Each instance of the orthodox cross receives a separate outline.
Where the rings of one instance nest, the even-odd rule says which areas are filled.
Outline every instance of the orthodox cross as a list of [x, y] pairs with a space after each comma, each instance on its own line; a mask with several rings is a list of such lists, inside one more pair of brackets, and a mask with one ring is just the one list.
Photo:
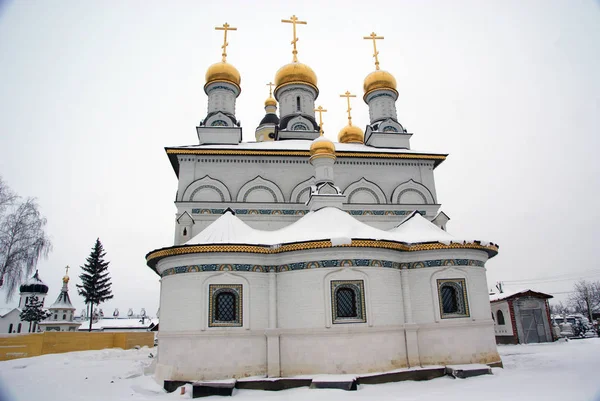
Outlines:
[[70, 267], [67, 265], [65, 269], [66, 269], [66, 271], [65, 275], [69, 276], [68, 275], [68, 271]]
[[297, 38], [296, 31], [296, 25], [298, 24], [302, 24], [306, 25], [308, 23], [305, 21], [299, 21], [297, 17], [294, 15], [288, 20], [286, 20], [282, 19], [281, 22], [286, 23], [291, 23], [293, 26], [293, 39], [291, 43], [293, 46], [293, 62], [297, 62], [298, 61], [297, 56], [297, 49], [296, 44], [299, 39]]
[[224, 41], [222, 46], [221, 47], [223, 50], [222, 57], [222, 61], [225, 62], [227, 57], [226, 49], [228, 45], [227, 38], [227, 32], [230, 31], [235, 31], [238, 29], [233, 27], [230, 27], [229, 23], [224, 23], [222, 27], [215, 27], [215, 30], [219, 30], [224, 31]]
[[340, 97], [345, 97], [347, 100], [347, 105], [348, 121], [348, 125], [352, 125], [351, 109], [350, 102], [350, 98], [353, 97], [354, 97], [355, 99], [356, 95], [351, 95], [349, 91], [346, 91], [345, 94], [340, 95]]
[[327, 112], [328, 111], [321, 106], [320, 106], [316, 109], [314, 109], [314, 111], [319, 113], [319, 123], [320, 135], [323, 136], [323, 132], [322, 125], [323, 127], [322, 114], [323, 112]]
[[265, 85], [269, 86], [269, 97], [272, 97], [272, 90], [273, 86], [276, 86], [271, 82], [269, 82], [269, 83]]
[[375, 58], [375, 62], [376, 70], [379, 70], [379, 63], [378, 56], [379, 52], [377, 50], [376, 44], [376, 40], [382, 40], [385, 38], [382, 36], [377, 36], [377, 34], [373, 32], [368, 36], [362, 38], [369, 40], [373, 41], [374, 52], [373, 57]]

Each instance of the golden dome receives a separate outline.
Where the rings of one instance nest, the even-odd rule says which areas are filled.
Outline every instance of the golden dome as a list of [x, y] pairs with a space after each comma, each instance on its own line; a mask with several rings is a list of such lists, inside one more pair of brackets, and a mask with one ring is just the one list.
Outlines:
[[307, 84], [317, 89], [317, 77], [313, 70], [307, 65], [297, 62], [292, 62], [292, 63], [285, 65], [278, 70], [275, 77], [275, 81], [276, 89], [283, 85], [293, 83], [300, 83]]
[[312, 141], [310, 148], [310, 152], [311, 158], [325, 156], [331, 157], [335, 157], [335, 147], [333, 143], [328, 139], [323, 136], [321, 136]]
[[358, 126], [348, 125], [339, 132], [338, 137], [338, 141], [341, 143], [364, 143], [364, 135], [362, 131]]
[[64, 284], [65, 283], [68, 283], [69, 281], [69, 276], [65, 275], [62, 280]]
[[271, 96], [268, 98], [267, 98], [264, 104], [266, 105], [264, 106], [275, 106], [277, 105], [277, 101]]
[[364, 89], [365, 95], [374, 90], [381, 89], [389, 89], [395, 91], [397, 86], [396, 79], [389, 72], [381, 70], [376, 70], [371, 73], [365, 78], [364, 83]]
[[226, 82], [231, 83], [239, 87], [241, 82], [241, 77], [239, 71], [232, 65], [226, 62], [219, 62], [210, 66], [207, 71], [205, 76], [206, 80], [206, 85], [210, 84], [210, 83], [222, 81]]

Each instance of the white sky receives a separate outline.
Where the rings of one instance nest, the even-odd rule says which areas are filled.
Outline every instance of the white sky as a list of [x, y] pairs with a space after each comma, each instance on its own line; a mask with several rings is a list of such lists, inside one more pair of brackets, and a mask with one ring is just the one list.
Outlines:
[[499, 280], [517, 280], [559, 277], [564, 280], [527, 285], [550, 293], [570, 290], [574, 276], [600, 280], [596, 243], [600, 236], [598, 203], [600, 164], [596, 156], [600, 143], [600, 1], [401, 1], [357, 2], [303, 1], [291, 3], [280, 1], [111, 1], [66, 2], [0, 1], [0, 175], [20, 195], [37, 197], [55, 247], [49, 258], [38, 265], [42, 279], [50, 286], [49, 302], [57, 297], [65, 265], [71, 265], [70, 295], [79, 312], [84, 305], [75, 288], [76, 278], [97, 236], [106, 248], [116, 298], [101, 306], [106, 311], [144, 308], [154, 316], [159, 300], [159, 278], [145, 265], [144, 256], [149, 250], [173, 244], [176, 180], [163, 147], [198, 143], [194, 128], [205, 115], [204, 73], [209, 65], [220, 60], [222, 33], [212, 29], [227, 22], [239, 29], [229, 35], [229, 60], [242, 74], [242, 92], [237, 103], [237, 117], [242, 121], [244, 140], [254, 140], [254, 130], [264, 114], [263, 104], [277, 69], [291, 60], [291, 27], [279, 21], [294, 14], [309, 23], [298, 27], [299, 60], [311, 66], [318, 75], [320, 95], [316, 102], [330, 111], [324, 115], [326, 135], [333, 139], [346, 123], [345, 100], [337, 96], [347, 90], [359, 95], [353, 104], [353, 122], [364, 127], [369, 111], [362, 100], [362, 79], [373, 70], [372, 45], [361, 38], [373, 31], [386, 37], [379, 44], [381, 67], [395, 74], [400, 95], [397, 105], [400, 122], [412, 133], [412, 149], [451, 154], [436, 171], [437, 192], [443, 209], [452, 219], [448, 227], [452, 234], [486, 239], [500, 244], [500, 254], [487, 264], [489, 286]]

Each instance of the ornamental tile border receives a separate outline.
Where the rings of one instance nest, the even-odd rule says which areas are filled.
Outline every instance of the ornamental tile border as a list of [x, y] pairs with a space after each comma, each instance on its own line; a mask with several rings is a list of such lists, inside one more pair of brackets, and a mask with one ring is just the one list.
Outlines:
[[395, 262], [387, 260], [369, 259], [345, 259], [341, 260], [322, 260], [292, 263], [280, 265], [227, 264], [200, 264], [184, 266], [178, 266], [164, 270], [161, 276], [163, 277], [176, 274], [199, 272], [234, 271], [249, 272], [257, 272], [264, 273], [275, 272], [279, 273], [289, 271], [323, 268], [348, 267], [379, 267], [397, 269], [413, 269], [431, 267], [456, 266], [469, 266], [484, 267], [484, 262], [478, 260], [468, 259], [443, 259], [429, 260], [414, 262]]
[[[233, 209], [236, 214], [243, 215], [304, 215], [308, 213], [308, 210], [285, 209]], [[365, 216], [368, 215], [388, 215], [405, 216], [410, 214], [415, 210], [347, 210], [346, 212], [351, 215]], [[194, 208], [191, 210], [192, 214], [217, 215], [223, 214], [226, 208]], [[422, 215], [426, 216], [426, 211], [422, 210], [417, 211]]]

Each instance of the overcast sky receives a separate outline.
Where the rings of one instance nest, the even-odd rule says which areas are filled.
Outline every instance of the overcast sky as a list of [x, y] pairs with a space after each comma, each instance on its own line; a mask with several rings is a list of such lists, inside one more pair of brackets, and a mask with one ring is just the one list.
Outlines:
[[[411, 145], [414, 150], [449, 153], [448, 159], [435, 171], [438, 198], [451, 220], [447, 228], [453, 234], [492, 241], [500, 244], [500, 254], [487, 264], [489, 285], [504, 279], [507, 291], [525, 286], [551, 293], [570, 291], [574, 278], [600, 279], [597, 249], [600, 231], [598, 202], [600, 165], [600, 1], [380, 1], [376, 2], [282, 1], [22, 1], [0, 1], [0, 175], [19, 195], [37, 197], [55, 250], [38, 265], [41, 277], [50, 286], [49, 301], [53, 302], [60, 290], [64, 266], [71, 265], [70, 295], [79, 313], [84, 301], [75, 292], [78, 273], [98, 236], [106, 247], [115, 298], [101, 306], [106, 314], [144, 307], [154, 316], [159, 302], [159, 278], [144, 264], [147, 251], [173, 244], [176, 179], [163, 147], [198, 143], [195, 128], [206, 113], [207, 100], [203, 90], [205, 70], [220, 59], [222, 35], [213, 28], [227, 22], [239, 30], [229, 35], [228, 59], [242, 74], [242, 92], [237, 102], [237, 116], [242, 122], [244, 141], [254, 141], [254, 131], [264, 114], [263, 104], [277, 69], [291, 60], [291, 27], [279, 21], [294, 14], [309, 24], [298, 28], [299, 60], [311, 66], [318, 76], [320, 93], [317, 103], [330, 111], [324, 115], [326, 136], [333, 139], [346, 123], [345, 100], [338, 96], [348, 90], [358, 95], [352, 106], [354, 123], [365, 127], [369, 111], [361, 99], [363, 78], [373, 70], [372, 45], [361, 38], [373, 31], [386, 37], [379, 45], [381, 68], [392, 72], [398, 81], [398, 118], [413, 135]], [[518, 284], [510, 281], [545, 278], [546, 282]]]

